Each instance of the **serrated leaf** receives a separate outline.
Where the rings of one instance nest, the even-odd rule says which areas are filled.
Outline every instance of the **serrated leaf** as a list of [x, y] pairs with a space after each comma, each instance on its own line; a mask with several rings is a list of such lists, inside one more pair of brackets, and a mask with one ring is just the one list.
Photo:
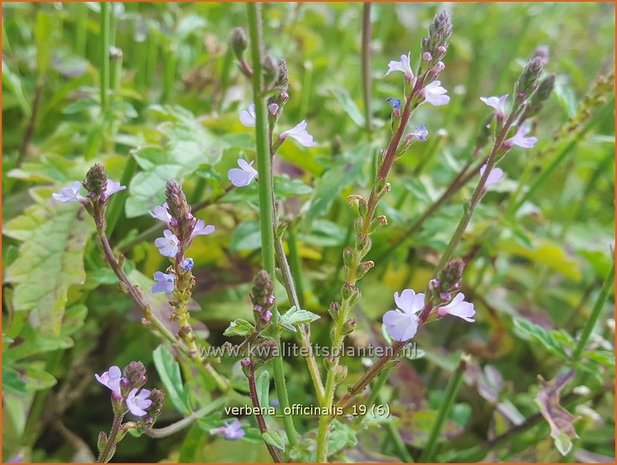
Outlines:
[[524, 339], [530, 341], [534, 339], [542, 343], [543, 346], [551, 352], [563, 358], [568, 358], [571, 349], [574, 343], [569, 335], [562, 331], [545, 329], [527, 320], [516, 318], [513, 321], [515, 334]]
[[185, 415], [189, 415], [191, 411], [188, 395], [185, 389], [182, 379], [179, 365], [173, 356], [165, 346], [159, 345], [153, 352], [153, 359], [155, 366], [168, 395], [174, 406], [177, 410]]
[[238, 319], [231, 322], [229, 326], [224, 332], [224, 336], [230, 337], [235, 336], [239, 336], [244, 337], [252, 334], [255, 329], [253, 325], [249, 322], [242, 319]]
[[85, 244], [94, 230], [94, 223], [81, 206], [73, 205], [49, 206], [35, 205], [26, 209], [25, 213], [7, 224], [5, 232], [8, 236], [24, 241], [20, 247], [18, 257], [6, 271], [6, 281], [15, 285], [13, 303], [15, 311], [31, 312], [30, 321], [42, 334], [59, 334], [67, 299], [68, 289], [73, 285], [83, 284], [85, 280], [83, 260]]
[[320, 318], [320, 316], [311, 312], [306, 310], [298, 309], [293, 305], [287, 312], [280, 316], [279, 323], [281, 326], [293, 332], [297, 332], [295, 326], [306, 324], [310, 323]]

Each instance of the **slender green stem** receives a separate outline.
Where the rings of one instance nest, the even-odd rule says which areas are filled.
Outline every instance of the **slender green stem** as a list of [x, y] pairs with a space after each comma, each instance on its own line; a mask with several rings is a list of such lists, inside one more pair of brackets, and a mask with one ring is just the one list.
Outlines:
[[392, 422], [386, 422], [386, 430], [396, 449], [399, 457], [405, 463], [413, 463], [414, 461], [405, 444], [402, 438], [400, 433], [396, 427]]
[[362, 31], [362, 82], [364, 106], [365, 126], [365, 130], [369, 135], [372, 131], [371, 87], [371, 38], [372, 34], [371, 11], [371, 3], [367, 2], [363, 4]]
[[587, 319], [581, 335], [575, 348], [572, 355], [572, 358], [575, 362], [579, 360], [585, 348], [593, 330], [608, 298], [610, 290], [614, 282], [615, 272], [615, 261], [613, 260], [610, 269], [596, 300], [590, 316]]
[[292, 222], [288, 225], [287, 232], [287, 242], [289, 250], [289, 260], [290, 270], [295, 286], [299, 308], [304, 308], [304, 291], [301, 276], [301, 264], [296, 237], [296, 224]]
[[[263, 93], [262, 58], [262, 28], [261, 5], [254, 3], [247, 3], [247, 7], [251, 54], [253, 69], [252, 79], [255, 113], [257, 167], [259, 175], [258, 182], [262, 252], [262, 265], [265, 271], [271, 276], [275, 276], [275, 249], [273, 223], [274, 215], [272, 171], [269, 142], [267, 113], [265, 97]], [[273, 361], [274, 381], [281, 408], [290, 407], [283, 369], [282, 351], [280, 350]], [[284, 427], [291, 447], [297, 443], [297, 435], [292, 416], [288, 415], [283, 418]], [[275, 330], [275, 338], [280, 349], [280, 338], [278, 322], [278, 311], [273, 309], [272, 325]]]
[[[309, 372], [316, 394], [319, 405], [323, 401], [324, 389], [317, 362], [313, 354], [310, 339], [310, 325], [303, 325], [299, 328], [298, 337], [302, 346], [307, 353], [306, 361]], [[297, 308], [302, 308], [294, 283], [295, 281], [286, 258], [283, 247], [282, 238], [277, 237], [275, 242], [277, 262], [280, 270], [284, 286], [287, 292], [289, 301]]]
[[111, 38], [110, 36], [111, 22], [111, 4], [108, 2], [102, 2], [100, 5], [100, 30], [101, 34], [100, 49], [100, 101], [103, 115], [106, 116], [108, 112], [108, 101], [110, 81], [109, 60], [109, 50]]
[[[228, 399], [222, 396], [221, 398], [214, 400], [204, 407], [196, 411], [176, 422], [164, 427], [158, 428], [152, 428], [144, 427], [142, 430], [144, 434], [154, 438], [161, 438], [169, 436], [189, 426], [202, 417], [220, 409], [226, 403]], [[129, 426], [137, 427], [137, 424]]]
[[437, 448], [437, 440], [441, 432], [444, 423], [451, 409], [463, 379], [463, 375], [467, 365], [468, 359], [468, 355], [462, 355], [460, 359], [459, 363], [448, 384], [433, 427], [430, 432], [427, 444], [420, 458], [420, 462], [429, 462], [432, 460]]

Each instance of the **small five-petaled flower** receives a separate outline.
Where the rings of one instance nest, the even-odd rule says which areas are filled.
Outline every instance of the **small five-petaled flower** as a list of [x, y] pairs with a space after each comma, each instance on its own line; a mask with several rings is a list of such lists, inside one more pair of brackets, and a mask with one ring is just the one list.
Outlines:
[[242, 427], [242, 425], [238, 419], [233, 419], [233, 421], [224, 421], [224, 426], [218, 428], [214, 428], [210, 430], [210, 434], [221, 436], [229, 440], [234, 440], [242, 438], [246, 434]]

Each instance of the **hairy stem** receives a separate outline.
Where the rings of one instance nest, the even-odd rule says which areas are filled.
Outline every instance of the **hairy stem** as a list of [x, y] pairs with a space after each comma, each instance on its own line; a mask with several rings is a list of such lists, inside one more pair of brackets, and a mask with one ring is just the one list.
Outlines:
[[[247, 3], [247, 8], [251, 57], [253, 66], [252, 81], [255, 110], [255, 117], [257, 168], [259, 175], [258, 182], [262, 252], [262, 265], [264, 269], [272, 278], [275, 274], [275, 250], [273, 225], [274, 217], [272, 170], [269, 142], [266, 102], [263, 92], [262, 57], [262, 27], [261, 4]], [[272, 325], [275, 331], [274, 337], [279, 347], [278, 353], [273, 361], [274, 381], [281, 408], [289, 407], [289, 402], [283, 369], [282, 351], [280, 349], [280, 332], [278, 322], [278, 311], [273, 307]], [[284, 425], [290, 445], [294, 446], [297, 442], [297, 435], [292, 417], [288, 415], [283, 418]]]
[[113, 456], [117, 443], [117, 437], [119, 432], [122, 425], [122, 420], [125, 414], [123, 413], [121, 414], [114, 414], [114, 418], [110, 432], [107, 438], [107, 442], [104, 448], [100, 453], [97, 459], [97, 463], [106, 463], [110, 461]]

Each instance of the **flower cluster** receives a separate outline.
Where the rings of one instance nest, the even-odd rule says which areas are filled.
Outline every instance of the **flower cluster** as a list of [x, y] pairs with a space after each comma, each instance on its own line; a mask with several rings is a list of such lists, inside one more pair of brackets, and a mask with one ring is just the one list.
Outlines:
[[[103, 166], [97, 163], [90, 168], [83, 182], [75, 181], [69, 186], [62, 189], [59, 192], [51, 194], [53, 198], [61, 203], [80, 202], [92, 214], [100, 212], [104, 209], [109, 198], [114, 194], [127, 188], [116, 181], [108, 178]], [[81, 193], [82, 186], [86, 192], [85, 197]], [[95, 216], [103, 217], [102, 213]]]
[[250, 297], [253, 304], [253, 308], [257, 327], [261, 326], [262, 323], [268, 324], [272, 316], [271, 310], [275, 302], [275, 298], [273, 294], [273, 283], [271, 278], [265, 270], [260, 270], [254, 279], [252, 290]]
[[194, 263], [193, 259], [183, 256], [195, 237], [212, 234], [215, 230], [214, 225], [208, 225], [202, 220], [194, 217], [185, 195], [179, 185], [174, 181], [170, 180], [167, 184], [166, 193], [167, 201], [149, 212], [152, 217], [164, 223], [167, 227], [163, 232], [163, 236], [155, 239], [155, 245], [163, 256], [169, 257], [173, 264], [172, 269], [166, 273], [158, 271], [154, 274], [155, 283], [152, 287], [152, 292], [164, 292], [170, 295], [174, 291], [178, 277], [191, 272]]
[[164, 398], [163, 392], [157, 389], [150, 390], [143, 388], [147, 380], [146, 369], [142, 363], [134, 361], [125, 367], [123, 372], [118, 366], [112, 366], [106, 371], [100, 375], [96, 374], [94, 375], [97, 381], [111, 390], [112, 396], [112, 403], [115, 415], [123, 415], [128, 412], [135, 416], [140, 418], [148, 416], [145, 423], [152, 425], [155, 421], [160, 411]]

